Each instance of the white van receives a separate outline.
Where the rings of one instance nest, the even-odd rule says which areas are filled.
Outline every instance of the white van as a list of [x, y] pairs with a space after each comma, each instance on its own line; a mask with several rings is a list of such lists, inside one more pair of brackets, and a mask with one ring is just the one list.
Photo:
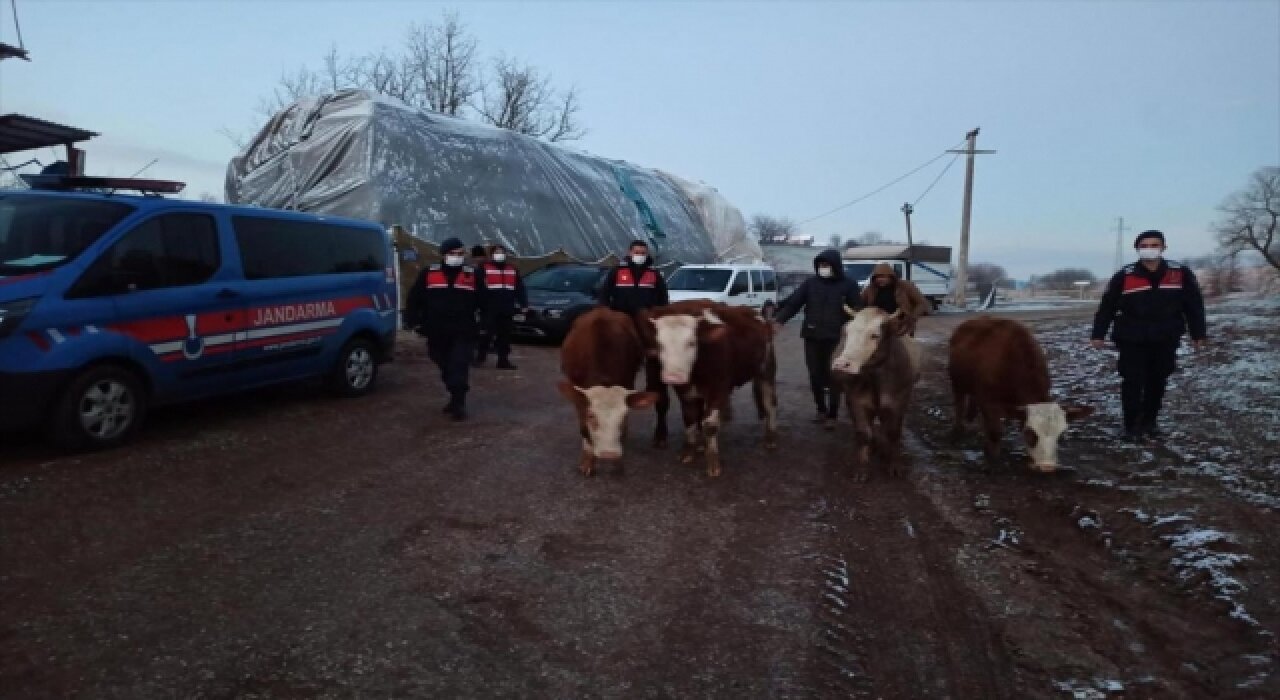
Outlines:
[[748, 306], [759, 309], [769, 305], [777, 306], [778, 282], [774, 268], [764, 263], [747, 264], [709, 264], [687, 265], [675, 270], [667, 280], [671, 302], [693, 299], [706, 299], [733, 305]]

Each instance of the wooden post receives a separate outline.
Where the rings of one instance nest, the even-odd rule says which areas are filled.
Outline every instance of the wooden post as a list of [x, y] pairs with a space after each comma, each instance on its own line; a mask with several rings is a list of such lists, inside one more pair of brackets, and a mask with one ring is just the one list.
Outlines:
[[976, 128], [966, 134], [967, 146], [963, 151], [951, 150], [947, 151], [953, 153], [962, 153], [967, 155], [966, 172], [964, 192], [960, 249], [954, 281], [953, 302], [958, 308], [965, 309], [967, 296], [967, 272], [969, 253], [970, 225], [972, 205], [972, 193], [974, 170], [974, 155], [995, 153], [995, 150], [977, 151], [976, 146], [976, 138], [981, 128]]
[[905, 279], [910, 280], [912, 275], [913, 252], [913, 239], [911, 223], [911, 215], [914, 210], [909, 202], [904, 204], [901, 210], [904, 213], [906, 226], [907, 244], [906, 262]]

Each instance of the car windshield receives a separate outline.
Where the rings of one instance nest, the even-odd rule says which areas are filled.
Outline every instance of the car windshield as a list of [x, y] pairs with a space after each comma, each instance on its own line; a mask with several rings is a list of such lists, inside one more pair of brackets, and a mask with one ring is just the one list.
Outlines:
[[525, 286], [530, 289], [563, 292], [573, 292], [585, 294], [590, 294], [600, 278], [600, 269], [595, 267], [581, 266], [555, 266], [541, 269], [530, 274], [525, 281]]
[[868, 278], [876, 265], [873, 263], [844, 263], [843, 268], [844, 268], [845, 276], [860, 282]]
[[54, 268], [72, 260], [135, 209], [131, 206], [120, 202], [88, 200], [66, 197], [0, 194], [0, 275], [16, 275]]
[[676, 270], [668, 282], [668, 289], [676, 291], [723, 292], [733, 271], [724, 269], [686, 268]]

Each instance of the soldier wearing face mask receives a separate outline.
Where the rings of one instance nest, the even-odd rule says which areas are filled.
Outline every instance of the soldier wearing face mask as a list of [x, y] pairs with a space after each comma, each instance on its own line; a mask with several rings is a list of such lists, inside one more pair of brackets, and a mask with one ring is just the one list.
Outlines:
[[469, 390], [469, 372], [478, 333], [477, 314], [486, 292], [483, 276], [474, 268], [466, 264], [466, 248], [458, 238], [449, 238], [440, 245], [444, 263], [432, 264], [421, 271], [410, 290], [404, 312], [404, 324], [426, 338], [429, 358], [440, 368], [442, 380], [450, 397], [443, 411], [457, 421], [466, 420], [466, 396]]
[[506, 249], [500, 245], [493, 245], [488, 252], [488, 260], [480, 266], [487, 292], [482, 311], [483, 328], [487, 332], [480, 337], [475, 363], [477, 367], [483, 366], [491, 346], [497, 356], [497, 369], [516, 370], [509, 359], [511, 347], [510, 342], [513, 326], [513, 315], [519, 308], [528, 313], [528, 302], [526, 290], [521, 276], [514, 266], [508, 263]]
[[781, 303], [775, 320], [779, 325], [785, 323], [802, 309], [806, 312], [801, 334], [805, 344], [805, 359], [811, 388], [817, 409], [814, 422], [824, 423], [827, 430], [834, 429], [839, 410], [840, 394], [839, 387], [831, 379], [832, 357], [840, 341], [844, 324], [850, 319], [844, 307], [856, 310], [863, 307], [859, 284], [854, 280], [845, 277], [839, 251], [830, 248], [814, 258], [816, 276], [807, 279], [788, 297]]
[[1192, 270], [1176, 262], [1163, 259], [1166, 239], [1161, 231], [1149, 230], [1138, 235], [1134, 245], [1140, 260], [1124, 267], [1113, 276], [1102, 298], [1094, 320], [1090, 343], [1096, 350], [1104, 347], [1108, 329], [1113, 327], [1111, 336], [1119, 352], [1118, 370], [1122, 378], [1123, 435], [1130, 439], [1162, 437], [1157, 422], [1168, 378], [1176, 369], [1176, 355], [1183, 334], [1189, 329], [1193, 347], [1198, 351], [1206, 344], [1206, 317], [1201, 291]]
[[617, 311], [633, 316], [642, 309], [664, 306], [669, 303], [668, 289], [662, 276], [653, 268], [648, 246], [643, 240], [633, 240], [630, 245], [626, 259], [608, 274], [601, 291], [599, 303]]

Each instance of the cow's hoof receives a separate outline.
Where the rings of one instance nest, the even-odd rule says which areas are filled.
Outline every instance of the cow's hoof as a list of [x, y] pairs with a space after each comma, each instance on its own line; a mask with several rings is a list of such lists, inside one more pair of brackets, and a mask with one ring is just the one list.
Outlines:
[[776, 437], [767, 437], [764, 442], [765, 449], [770, 450], [776, 450], [778, 447], [778, 441]]
[[852, 474], [852, 480], [856, 483], [866, 483], [870, 477], [870, 471], [864, 468], [855, 468]]
[[580, 468], [580, 470], [584, 477], [592, 477], [594, 474], [594, 468], [588, 466], [584, 466]]
[[708, 477], [713, 478], [719, 477], [721, 474], [721, 468], [719, 464], [714, 464], [712, 465], [708, 465], [707, 473]]
[[687, 451], [682, 451], [679, 457], [679, 461], [683, 464], [689, 465], [693, 464], [695, 458], [695, 454], [691, 452]]

